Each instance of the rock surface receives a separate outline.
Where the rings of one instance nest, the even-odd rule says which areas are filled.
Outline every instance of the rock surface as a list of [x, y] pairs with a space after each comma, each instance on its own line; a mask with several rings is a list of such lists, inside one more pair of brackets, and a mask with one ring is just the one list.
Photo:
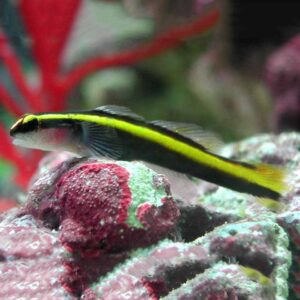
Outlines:
[[0, 299], [33, 299], [33, 295], [39, 299], [145, 299], [298, 299], [300, 295], [299, 269], [300, 227], [299, 199], [300, 175], [300, 135], [291, 133], [278, 136], [266, 135], [255, 137], [224, 147], [222, 155], [245, 161], [271, 163], [287, 169], [287, 181], [290, 189], [282, 196], [280, 209], [272, 212], [251, 195], [241, 194], [204, 182], [199, 182], [198, 196], [183, 200], [172, 198], [172, 190], [165, 176], [156, 173], [138, 162], [116, 162], [82, 158], [72, 158], [65, 154], [51, 154], [45, 159], [33, 180], [24, 206], [0, 215], [0, 255]]
[[[165, 178], [155, 173], [140, 163], [132, 163], [122, 162], [116, 163], [91, 159], [80, 159], [68, 158], [61, 154], [57, 155], [52, 154], [42, 163], [40, 171], [35, 177], [29, 191], [26, 204], [12, 216], [8, 213], [11, 223], [4, 218], [1, 225], [3, 236], [3, 242], [0, 250], [4, 262], [9, 261], [20, 248], [22, 252], [21, 257], [14, 258], [16, 262], [24, 265], [31, 274], [36, 268], [36, 279], [44, 277], [45, 269], [35, 264], [36, 257], [40, 257], [43, 263], [54, 269], [55, 284], [45, 287], [37, 284], [36, 290], [40, 293], [39, 288], [45, 289], [45, 295], [58, 286], [64, 293], [68, 292], [72, 296], [79, 296], [87, 286], [109, 271], [119, 262], [128, 257], [130, 250], [151, 245], [169, 236], [175, 236], [175, 227], [180, 214], [177, 206], [171, 196], [169, 186]], [[20, 274], [19, 282], [26, 287], [27, 274]], [[32, 219], [33, 225], [24, 227], [22, 220]], [[30, 258], [33, 265], [27, 265], [27, 261], [23, 262], [23, 251], [25, 256]], [[51, 239], [45, 246], [39, 242], [39, 238], [43, 240]], [[1, 284], [7, 284], [7, 290], [13, 283], [7, 283], [7, 280], [1, 280]], [[29, 292], [22, 295], [27, 299], [33, 299]], [[58, 255], [57, 246], [63, 254]], [[29, 249], [23, 248], [25, 242]], [[55, 295], [54, 299], [59, 299], [59, 295]], [[55, 273], [55, 268], [61, 271]]]

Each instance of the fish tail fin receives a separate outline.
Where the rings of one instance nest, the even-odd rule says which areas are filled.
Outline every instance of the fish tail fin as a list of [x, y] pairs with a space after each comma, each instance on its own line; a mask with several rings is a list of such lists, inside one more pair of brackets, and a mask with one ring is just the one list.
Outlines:
[[266, 164], [257, 164], [255, 166], [256, 180], [259, 185], [265, 188], [270, 191], [270, 195], [266, 196], [257, 196], [256, 198], [259, 203], [264, 206], [273, 211], [279, 211], [284, 208], [284, 204], [278, 201], [282, 195], [287, 189], [287, 185], [285, 181], [287, 171], [285, 169]]
[[286, 174], [286, 170], [281, 168], [266, 164], [258, 164], [256, 165], [255, 166], [255, 170], [259, 176], [258, 175], [259, 183], [262, 185], [279, 194], [281, 194], [285, 191], [287, 190], [287, 186], [285, 182]]

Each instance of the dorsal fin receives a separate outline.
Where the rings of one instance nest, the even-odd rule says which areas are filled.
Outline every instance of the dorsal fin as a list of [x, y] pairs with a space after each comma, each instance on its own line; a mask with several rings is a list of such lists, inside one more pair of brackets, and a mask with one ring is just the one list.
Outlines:
[[137, 120], [143, 121], [144, 119], [143, 117], [133, 112], [128, 108], [123, 106], [113, 105], [107, 105], [99, 107], [98, 107], [93, 110], [107, 113], [113, 115], [118, 116], [122, 116], [127, 117], [132, 119]]
[[208, 150], [215, 151], [219, 149], [222, 145], [223, 144], [221, 140], [216, 136], [212, 133], [205, 131], [200, 127], [198, 125], [186, 123], [167, 121], [155, 120], [157, 121], [151, 121], [150, 123], [154, 125], [171, 131], [190, 139], [208, 149]]

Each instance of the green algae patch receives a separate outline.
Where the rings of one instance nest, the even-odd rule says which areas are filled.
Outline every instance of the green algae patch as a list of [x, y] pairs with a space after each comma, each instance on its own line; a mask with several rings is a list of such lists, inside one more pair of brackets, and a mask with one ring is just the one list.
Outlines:
[[224, 212], [234, 214], [241, 218], [246, 217], [246, 211], [248, 207], [248, 200], [249, 196], [230, 190], [225, 188], [219, 187], [217, 191], [204, 197], [200, 199], [200, 203], [209, 207], [213, 207], [217, 211], [221, 213]]
[[159, 182], [159, 177], [157, 173], [147, 167], [143, 164], [138, 162], [129, 162], [121, 161], [116, 163], [125, 168], [130, 173], [129, 182], [128, 184], [131, 192], [131, 203], [129, 207], [128, 213], [127, 224], [134, 227], [138, 228], [142, 228], [143, 226], [137, 218], [136, 212], [138, 208], [141, 204], [147, 203], [153, 205], [157, 207], [162, 205], [162, 199], [168, 196], [165, 190], [165, 182], [163, 182], [154, 184], [154, 179], [156, 175]]

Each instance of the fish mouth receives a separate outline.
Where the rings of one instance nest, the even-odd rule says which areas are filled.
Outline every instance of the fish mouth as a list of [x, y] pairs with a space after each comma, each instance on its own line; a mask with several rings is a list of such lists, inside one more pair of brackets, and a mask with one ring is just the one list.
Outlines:
[[17, 146], [22, 146], [24, 144], [24, 140], [23, 140], [19, 138], [14, 137], [12, 141], [13, 144]]
[[12, 141], [13, 144], [17, 146], [22, 145], [22, 140], [18, 138], [14, 138]]
[[27, 140], [17, 136], [14, 136], [12, 142], [15, 146], [18, 146], [28, 148], [32, 148], [32, 144], [29, 140], [28, 142]]

